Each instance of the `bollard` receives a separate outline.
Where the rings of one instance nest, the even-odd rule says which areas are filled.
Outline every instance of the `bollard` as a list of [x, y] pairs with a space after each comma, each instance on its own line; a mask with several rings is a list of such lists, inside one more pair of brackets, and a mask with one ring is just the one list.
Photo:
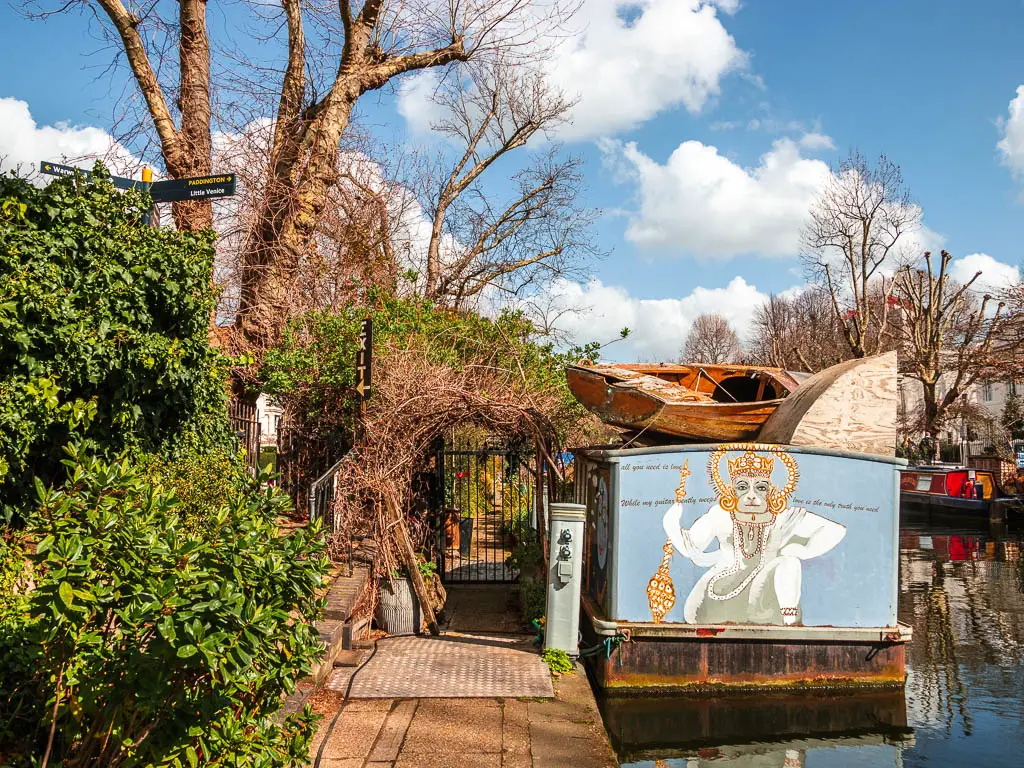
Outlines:
[[567, 503], [550, 503], [550, 537], [545, 630], [545, 649], [561, 649], [574, 658], [579, 654], [578, 645], [583, 536], [586, 513], [586, 505]]

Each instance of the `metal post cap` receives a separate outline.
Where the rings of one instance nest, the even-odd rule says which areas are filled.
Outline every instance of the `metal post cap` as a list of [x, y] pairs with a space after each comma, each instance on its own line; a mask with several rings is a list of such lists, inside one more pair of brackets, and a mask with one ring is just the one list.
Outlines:
[[582, 504], [572, 503], [562, 503], [554, 502], [549, 505], [550, 517], [553, 520], [574, 521], [585, 520], [586, 516], [586, 506]]

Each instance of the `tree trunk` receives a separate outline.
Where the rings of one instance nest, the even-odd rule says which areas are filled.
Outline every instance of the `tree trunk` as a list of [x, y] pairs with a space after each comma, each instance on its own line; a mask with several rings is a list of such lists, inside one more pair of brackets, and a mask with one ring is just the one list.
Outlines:
[[[151, 63], [139, 30], [139, 17], [129, 11], [120, 0], [97, 0], [120, 36], [125, 55], [155, 128], [166, 170], [172, 178], [209, 174], [211, 169], [211, 130], [210, 57], [206, 18], [206, 0], [179, 0], [179, 65], [181, 92], [177, 107], [181, 117], [181, 129], [176, 127], [158, 76]], [[175, 225], [182, 230], [196, 230], [212, 228], [212, 203], [208, 200], [177, 202], [173, 207]]]
[[937, 387], [937, 382], [922, 382], [923, 424], [923, 430], [932, 442], [932, 462], [936, 461], [940, 458], [938, 413], [938, 403], [936, 391]]
[[349, 122], [352, 108], [359, 93], [346, 93], [343, 100], [322, 112], [308, 130], [309, 142], [304, 165], [291, 158], [272, 167], [261, 210], [257, 214], [258, 224], [242, 252], [242, 284], [239, 326], [248, 341], [257, 346], [273, 343], [296, 302], [291, 295], [294, 274], [302, 260], [315, 251], [316, 225], [326, 204], [328, 191], [337, 181], [337, 149], [342, 135]]
[[[165, 161], [169, 174], [175, 179], [212, 174], [210, 54], [206, 22], [206, 0], [180, 0], [180, 35], [179, 52], [181, 91], [179, 106], [181, 114], [181, 127], [179, 134], [180, 151], [169, 156], [165, 152]], [[172, 209], [176, 228], [193, 231], [213, 228], [212, 201], [202, 200], [174, 202]]]

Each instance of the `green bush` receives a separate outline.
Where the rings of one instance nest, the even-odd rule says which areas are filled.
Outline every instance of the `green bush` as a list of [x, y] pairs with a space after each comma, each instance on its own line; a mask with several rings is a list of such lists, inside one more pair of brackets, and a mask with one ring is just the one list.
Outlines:
[[6, 539], [0, 554], [0, 573], [13, 598], [0, 602], [0, 694], [10, 703], [0, 718], [0, 764], [36, 765], [47, 747], [51, 724], [55, 721], [51, 765], [284, 766], [304, 764], [316, 719], [308, 709], [279, 723], [274, 719], [283, 698], [322, 652], [312, 622], [323, 608], [317, 594], [328, 568], [314, 529], [279, 536], [276, 519], [287, 499], [256, 481], [224, 494], [223, 502], [206, 510], [205, 528], [195, 532], [169, 486], [148, 481], [147, 472], [123, 458], [111, 463], [70, 450], [66, 461], [68, 478], [63, 487], [52, 491], [37, 482], [38, 506], [27, 518], [23, 534], [35, 547]]
[[190, 432], [210, 444], [227, 440], [223, 377], [218, 355], [208, 347], [208, 325], [214, 301], [211, 279], [214, 234], [178, 232], [142, 226], [141, 217], [151, 204], [147, 194], [115, 191], [105, 171], [98, 164], [91, 178], [61, 178], [40, 189], [14, 176], [0, 176], [0, 521], [17, 516], [32, 501], [34, 477], [49, 485], [62, 479], [62, 448], [72, 439], [109, 459], [128, 447], [165, 454], [183, 433]]
[[528, 579], [535, 579], [540, 576], [543, 569], [543, 551], [535, 533], [532, 532], [518, 540], [516, 545], [506, 560], [506, 564], [510, 569], [517, 570]]
[[559, 649], [550, 648], [544, 650], [542, 656], [543, 661], [547, 664], [552, 675], [557, 676], [572, 672], [574, 668], [571, 660], [566, 652]]
[[542, 582], [521, 582], [519, 586], [523, 617], [527, 625], [543, 617], [546, 611], [546, 597], [547, 591], [546, 584]]
[[155, 455], [144, 456], [139, 459], [147, 481], [173, 493], [177, 500], [176, 513], [189, 533], [202, 534], [209, 531], [209, 521], [219, 508], [230, 503], [242, 487], [251, 482], [242, 459], [225, 450], [205, 449], [188, 435], [183, 442], [189, 447], [185, 450], [177, 450], [174, 461]]

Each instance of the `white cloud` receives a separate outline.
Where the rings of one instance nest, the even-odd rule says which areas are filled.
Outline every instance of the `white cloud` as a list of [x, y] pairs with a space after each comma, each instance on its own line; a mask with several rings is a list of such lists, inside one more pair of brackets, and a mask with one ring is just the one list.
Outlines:
[[[799, 233], [812, 202], [831, 172], [822, 160], [803, 157], [801, 143], [785, 138], [776, 141], [755, 168], [744, 168], [721, 155], [716, 148], [693, 140], [682, 143], [663, 166], [640, 151], [635, 143], [601, 142], [606, 155], [618, 163], [638, 187], [639, 208], [632, 216], [625, 236], [641, 247], [682, 251], [698, 257], [728, 258], [745, 253], [766, 256], [792, 256], [798, 251]], [[808, 140], [811, 146], [825, 146], [826, 136], [814, 135]]]
[[104, 159], [112, 170], [121, 174], [138, 167], [139, 162], [124, 146], [117, 143], [104, 129], [93, 126], [79, 126], [61, 122], [48, 126], [39, 126], [32, 117], [29, 106], [26, 102], [12, 98], [0, 98], [0, 157], [5, 171], [21, 167], [24, 172], [42, 160], [49, 160], [88, 167], [95, 158]]
[[803, 135], [797, 142], [801, 148], [810, 151], [818, 151], [828, 149], [836, 149], [833, 141], [830, 136], [815, 132], [810, 132]]
[[1021, 276], [1018, 267], [1007, 264], [996, 259], [985, 253], [974, 253], [952, 260], [948, 268], [949, 275], [957, 282], [964, 283], [973, 278], [976, 273], [982, 272], [972, 287], [982, 292], [995, 292], [1005, 289], [1010, 285], [1019, 282]]
[[[835, 148], [830, 137], [819, 133], [808, 133], [797, 139], [781, 138], [774, 141], [771, 149], [760, 157], [757, 167], [746, 168], [721, 155], [716, 147], [696, 141], [683, 142], [662, 165], [642, 152], [635, 144], [603, 139], [598, 142], [615, 181], [635, 185], [637, 208], [629, 213], [626, 238], [643, 248], [708, 259], [726, 259], [743, 255], [766, 257], [793, 257], [799, 252], [801, 231], [815, 199], [832, 175], [828, 164], [804, 153]], [[914, 207], [911, 212], [916, 223], [900, 237], [900, 252], [908, 255], [941, 248], [943, 237], [923, 225], [921, 208]]]
[[1015, 175], [1024, 174], [1024, 85], [1020, 85], [1017, 89], [1015, 98], [1009, 102], [1008, 111], [1010, 116], [999, 119], [999, 124], [1003, 137], [996, 145], [1002, 155], [1003, 164], [1011, 168]]
[[432, 125], [439, 123], [445, 116], [445, 110], [432, 98], [440, 82], [442, 73], [435, 69], [428, 69], [402, 80], [398, 88], [397, 109], [414, 133], [427, 133]]
[[602, 359], [624, 361], [666, 361], [676, 359], [693, 322], [700, 314], [714, 312], [725, 315], [742, 339], [747, 333], [755, 310], [768, 296], [737, 275], [725, 287], [712, 289], [698, 287], [683, 298], [645, 299], [633, 297], [622, 287], [606, 285], [596, 278], [585, 284], [563, 280], [557, 281], [550, 290], [553, 309], [575, 309], [562, 315], [554, 323], [557, 329], [578, 343], [596, 341], [605, 342], [618, 338], [620, 330], [625, 327], [631, 328], [627, 340], [612, 344], [602, 352]]
[[[542, 64], [552, 83], [578, 102], [571, 114], [571, 123], [561, 128], [560, 135], [567, 139], [583, 139], [612, 134], [638, 126], [661, 112], [681, 106], [695, 114], [720, 92], [721, 79], [730, 72], [746, 69], [749, 57], [740, 50], [721, 22], [719, 11], [729, 14], [738, 11], [738, 0], [590, 0], [581, 4], [573, 23], [582, 33], [556, 42], [550, 59]], [[439, 116], [429, 100], [437, 83], [437, 72], [421, 72], [405, 80], [398, 92], [398, 110], [415, 130], [423, 130]]]

